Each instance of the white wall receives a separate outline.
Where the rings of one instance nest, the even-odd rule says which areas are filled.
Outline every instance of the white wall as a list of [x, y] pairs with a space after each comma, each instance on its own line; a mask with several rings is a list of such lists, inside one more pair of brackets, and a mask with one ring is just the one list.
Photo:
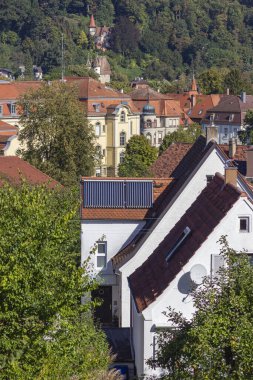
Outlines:
[[[104, 235], [104, 240], [107, 241], [107, 262], [127, 244], [140, 230], [145, 223], [144, 221], [126, 221], [118, 220], [120, 221], [102, 220], [82, 220], [81, 227], [81, 258], [82, 262], [88, 257], [90, 256], [90, 252], [98, 240], [100, 240]], [[110, 262], [107, 268], [102, 273], [106, 275], [113, 274]], [[95, 265], [95, 255], [91, 255], [91, 263]]]
[[206, 175], [213, 175], [217, 172], [224, 173], [224, 165], [217, 153], [214, 149], [201, 167], [196, 173], [177, 199], [172, 205], [169, 210], [161, 219], [149, 237], [145, 241], [133, 258], [120, 268], [120, 272], [122, 273], [122, 306], [121, 310], [122, 316], [122, 327], [128, 327], [130, 323], [130, 317], [129, 313], [130, 307], [130, 292], [128, 284], [127, 277], [145, 261], [174, 226], [190, 206], [205, 187], [207, 183], [206, 179]]
[[[143, 358], [143, 367], [146, 360], [153, 355], [152, 346], [155, 327], [170, 326], [170, 323], [163, 313], [169, 306], [183, 313], [184, 317], [191, 318], [194, 311], [191, 295], [190, 297], [187, 292], [191, 287], [191, 283], [189, 280], [189, 272], [192, 267], [197, 264], [202, 264], [206, 269], [209, 276], [211, 269], [211, 255], [220, 253], [220, 247], [218, 241], [222, 235], [227, 235], [228, 242], [231, 247], [239, 251], [246, 250], [253, 253], [253, 208], [251, 203], [244, 198], [240, 198], [210, 235], [187, 264], [183, 267], [181, 271], [157, 300], [151, 304], [148, 308], [143, 311], [144, 321], [144, 338], [143, 345], [144, 349]], [[250, 219], [250, 232], [239, 232], [239, 216], [248, 216]], [[153, 328], [149, 335], [145, 329], [145, 324], [147, 321], [147, 326], [152, 324]], [[134, 346], [136, 356], [140, 361], [140, 353], [137, 353], [139, 346]], [[145, 371], [146, 374], [152, 374], [152, 370], [146, 366]], [[140, 362], [138, 367], [142, 368]], [[134, 329], [133, 334], [136, 334]]]

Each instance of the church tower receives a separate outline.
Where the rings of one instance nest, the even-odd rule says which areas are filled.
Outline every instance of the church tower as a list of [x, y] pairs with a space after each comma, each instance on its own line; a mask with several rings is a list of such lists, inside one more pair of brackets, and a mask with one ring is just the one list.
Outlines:
[[89, 31], [90, 36], [93, 36], [91, 37], [95, 36], [96, 32], [96, 27], [95, 20], [93, 14], [92, 14], [90, 18]]

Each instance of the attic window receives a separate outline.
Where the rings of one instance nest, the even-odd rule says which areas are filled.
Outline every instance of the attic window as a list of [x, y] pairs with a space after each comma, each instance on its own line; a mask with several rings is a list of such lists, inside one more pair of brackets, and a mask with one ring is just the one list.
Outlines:
[[100, 103], [95, 103], [94, 102], [93, 107], [95, 111], [96, 112], [100, 112]]
[[169, 260], [176, 251], [179, 248], [190, 233], [191, 231], [191, 229], [187, 226], [184, 230], [182, 234], [180, 235], [172, 249], [167, 253], [166, 258], [166, 262], [170, 261]]
[[242, 232], [249, 232], [249, 217], [239, 217], [239, 231]]
[[229, 120], [231, 123], [234, 119], [234, 114], [230, 114], [229, 116]]

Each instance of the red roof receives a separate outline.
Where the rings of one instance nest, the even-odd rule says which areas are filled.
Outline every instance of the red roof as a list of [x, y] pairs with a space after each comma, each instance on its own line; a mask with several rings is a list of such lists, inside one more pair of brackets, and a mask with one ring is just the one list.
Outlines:
[[[82, 180], [89, 179], [100, 181], [106, 181], [111, 180], [115, 181], [130, 180], [132, 179], [137, 180], [152, 180], [154, 184], [153, 193], [154, 199], [154, 203], [152, 208], [132, 208], [134, 209], [126, 208], [86, 208], [82, 207], [81, 212], [81, 218], [84, 220], [134, 220], [143, 220], [149, 218], [150, 214], [154, 212], [160, 204], [163, 194], [173, 179], [169, 178], [159, 178], [158, 180], [155, 178], [125, 178], [114, 177], [110, 178], [108, 177], [104, 178], [100, 177], [83, 177]], [[82, 196], [84, 196], [83, 191], [83, 184], [81, 183], [82, 192]]]
[[96, 28], [96, 26], [93, 14], [92, 14], [90, 18], [90, 22], [89, 27], [92, 28]]
[[[129, 281], [130, 287], [138, 312], [142, 311], [158, 298], [169, 285], [171, 282], [200, 247], [240, 197], [241, 193], [237, 188], [229, 184], [225, 185], [223, 177], [217, 173], [212, 181], [201, 193], [195, 201], [147, 260], [129, 277]], [[168, 263], [166, 261], [166, 256], [173, 247], [180, 236], [186, 227], [189, 227], [191, 232], [179, 247], [170, 259]]]
[[22, 178], [26, 180], [29, 184], [36, 185], [47, 184], [51, 188], [57, 186], [61, 186], [59, 183], [33, 166], [27, 162], [18, 157], [14, 156], [2, 156], [0, 159], [0, 184], [2, 184], [5, 180], [13, 185], [17, 185], [21, 183]]

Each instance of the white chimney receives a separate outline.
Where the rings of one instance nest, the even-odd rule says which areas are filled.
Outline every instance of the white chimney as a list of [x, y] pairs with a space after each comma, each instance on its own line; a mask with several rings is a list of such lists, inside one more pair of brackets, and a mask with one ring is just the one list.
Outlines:
[[230, 90], [231, 89], [227, 88], [226, 93], [228, 96], [230, 94]]

